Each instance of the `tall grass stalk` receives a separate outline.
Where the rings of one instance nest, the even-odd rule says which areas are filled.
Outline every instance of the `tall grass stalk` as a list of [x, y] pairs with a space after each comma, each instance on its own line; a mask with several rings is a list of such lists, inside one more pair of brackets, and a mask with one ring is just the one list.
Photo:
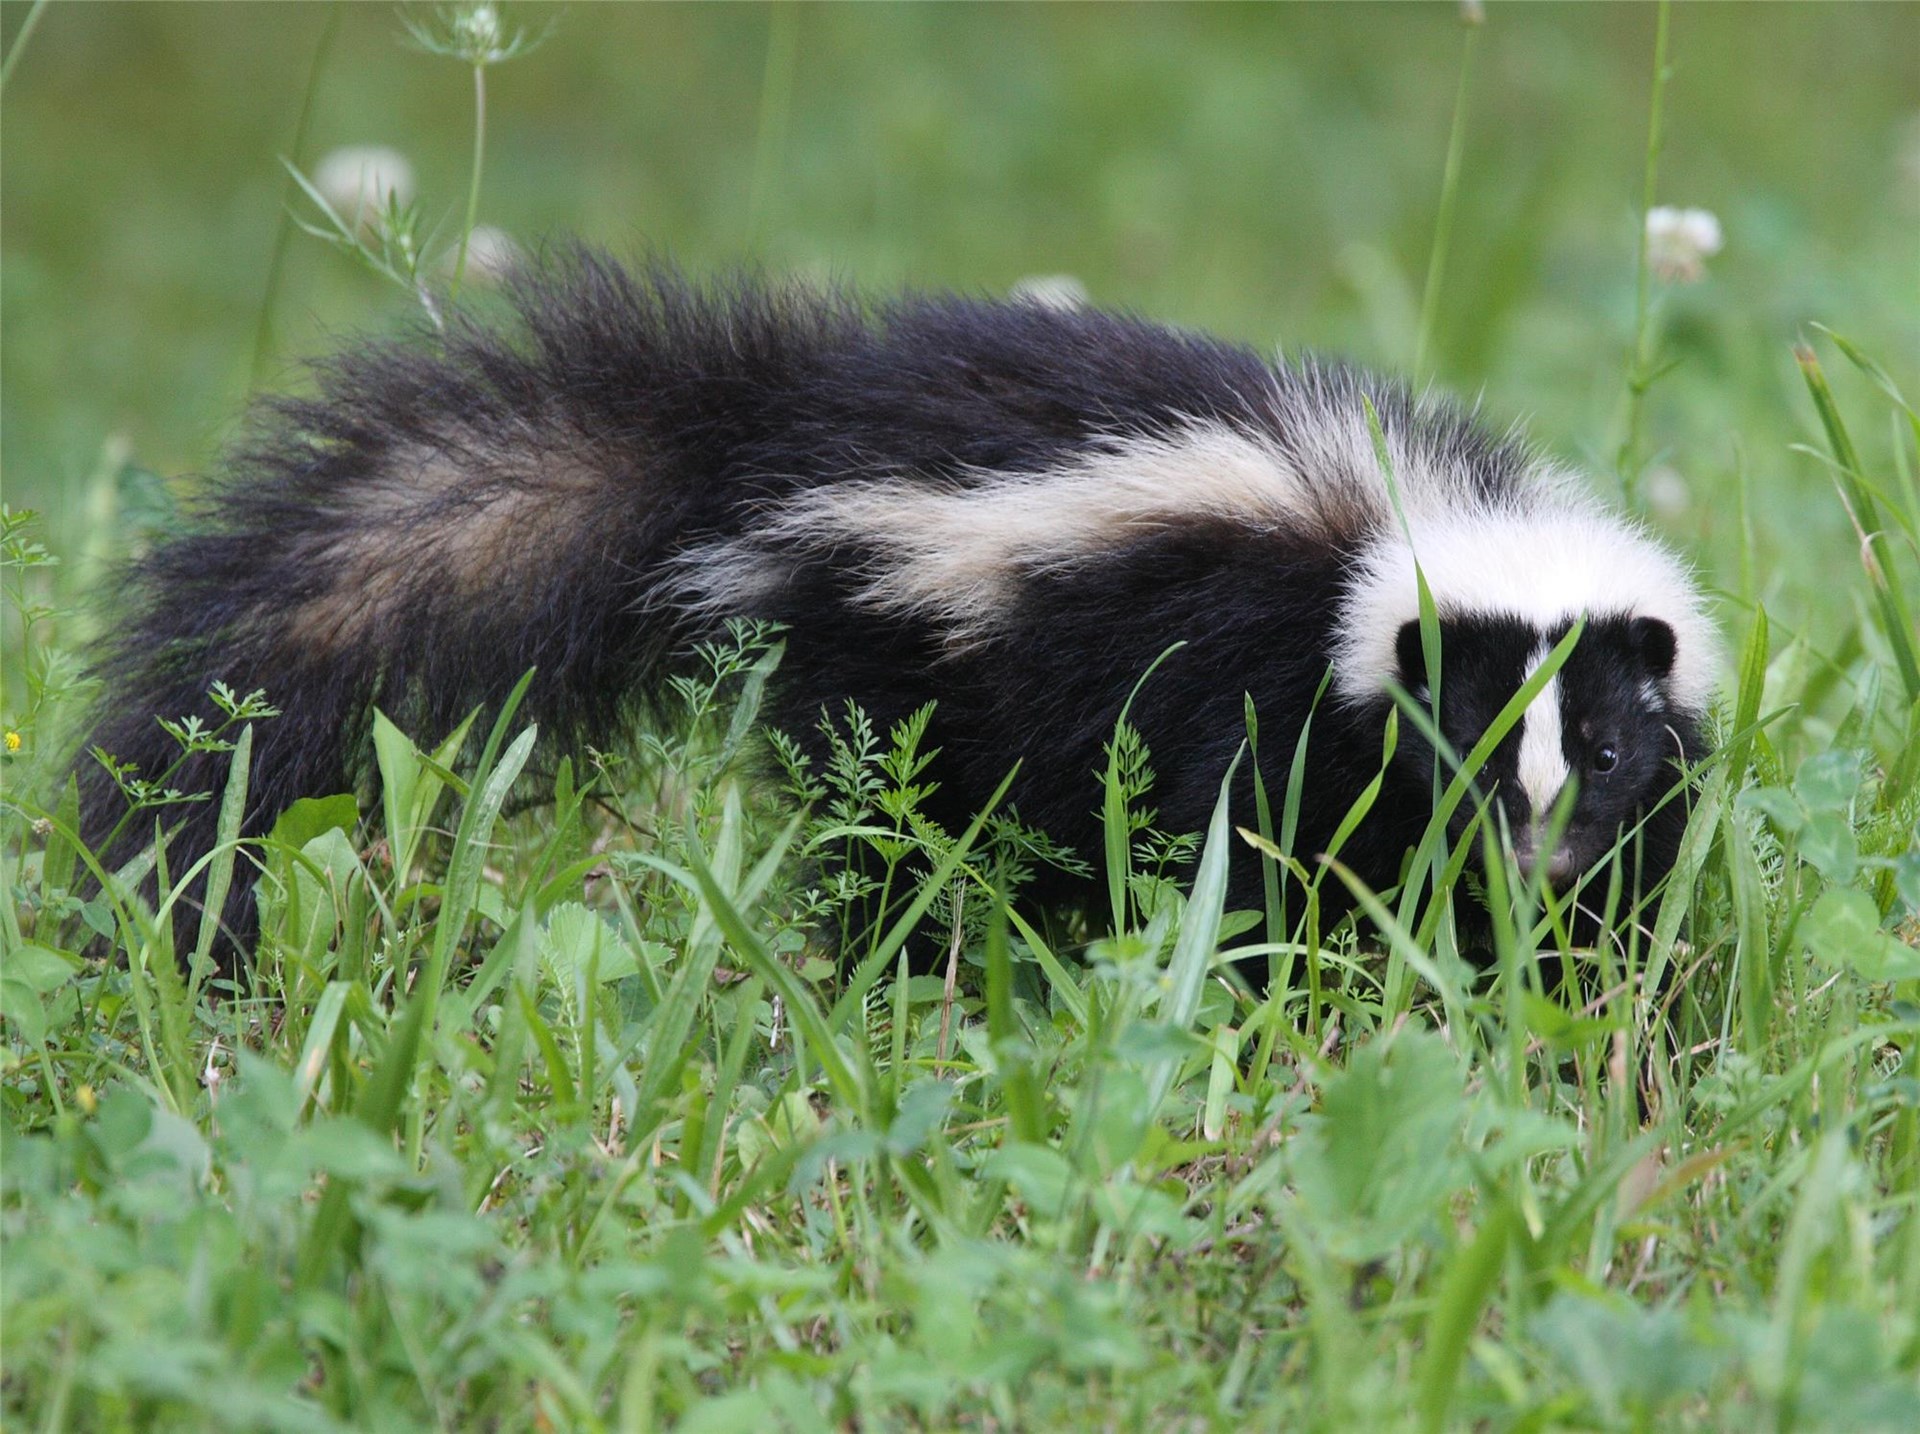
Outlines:
[[793, 100], [800, 6], [776, 3], [768, 6], [768, 35], [749, 199], [747, 231], [749, 244], [759, 244], [772, 198], [777, 166], [785, 149]]
[[[1899, 568], [1899, 554], [1883, 527], [1874, 494], [1863, 474], [1861, 460], [1816, 355], [1809, 345], [1796, 345], [1795, 356], [1829, 442], [1836, 485], [1859, 543], [1859, 552], [1909, 704], [1920, 700], [1920, 660], [1915, 651], [1916, 615], [1907, 600]], [[1851, 359], [1858, 352], [1829, 330], [1829, 334]], [[1896, 403], [1905, 406], [1896, 391], [1892, 392]]]
[[474, 120], [472, 155], [465, 213], [460, 232], [451, 282], [449, 288], [449, 301], [456, 301], [464, 277], [470, 241], [477, 218], [485, 151], [486, 127], [486, 63], [476, 61], [472, 66], [474, 97]]
[[[281, 210], [275, 233], [255, 336], [250, 375], [250, 386], [259, 388], [274, 344], [273, 316], [284, 274], [285, 260], [296, 225], [293, 206], [300, 187], [290, 172], [282, 185]], [[307, 138], [325, 66], [337, 35], [345, 6], [330, 6], [310, 63], [292, 143], [285, 160], [287, 166], [301, 166], [305, 161]]]
[[1441, 194], [1420, 311], [1413, 368], [1416, 379], [1426, 376], [1457, 200], [1471, 78], [1477, 39], [1485, 23], [1484, 8], [1477, 3], [1462, 5], [1461, 18], [1464, 29], [1460, 69], [1443, 176]]
[[1638, 506], [1645, 395], [1658, 375], [1654, 360], [1657, 339], [1651, 305], [1651, 260], [1647, 218], [1655, 206], [1659, 162], [1664, 142], [1663, 117], [1665, 92], [1671, 74], [1668, 56], [1670, 0], [1658, 0], [1654, 62], [1636, 264], [1634, 332], [1626, 379], [1626, 428], [1616, 460], [1616, 472], [1628, 504]]
[[3, 61], [0, 65], [0, 94], [4, 94], [6, 85], [10, 80], [16, 65], [31, 35], [48, 4], [48, 0], [35, 0], [32, 5]]

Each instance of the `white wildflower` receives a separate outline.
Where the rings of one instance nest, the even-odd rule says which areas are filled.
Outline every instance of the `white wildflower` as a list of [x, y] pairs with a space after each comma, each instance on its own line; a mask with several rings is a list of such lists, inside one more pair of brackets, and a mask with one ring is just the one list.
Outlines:
[[1690, 511], [1693, 501], [1691, 490], [1684, 476], [1672, 466], [1661, 464], [1650, 468], [1643, 477], [1641, 490], [1648, 509], [1661, 519], [1677, 522]]
[[452, 18], [452, 27], [455, 38], [464, 50], [476, 55], [491, 56], [500, 45], [502, 29], [498, 11], [492, 3], [481, 3], [458, 13]]
[[1705, 260], [1720, 252], [1723, 245], [1722, 230], [1717, 217], [1706, 209], [1661, 206], [1650, 210], [1645, 218], [1648, 261], [1657, 275], [1670, 282], [1695, 282], [1705, 276]]
[[428, 14], [402, 14], [402, 23], [416, 46], [425, 51], [481, 68], [502, 63], [539, 45], [547, 32], [530, 38], [523, 28], [510, 30], [498, 6], [489, 0], [476, 3], [439, 6]]
[[313, 185], [340, 218], [355, 230], [373, 227], [392, 199], [403, 210], [412, 202], [416, 186], [411, 164], [401, 152], [383, 145], [353, 145], [336, 148], [325, 155], [313, 171]]
[[[484, 284], [504, 281], [523, 261], [524, 256], [520, 245], [504, 230], [490, 225], [479, 225], [472, 230], [468, 238], [466, 257], [465, 278], [471, 282]], [[451, 270], [457, 250], [450, 250], [446, 262]]]
[[1016, 281], [1009, 290], [1009, 299], [1061, 311], [1075, 311], [1086, 307], [1090, 301], [1088, 291], [1082, 282], [1072, 275], [1063, 274], [1029, 276]]

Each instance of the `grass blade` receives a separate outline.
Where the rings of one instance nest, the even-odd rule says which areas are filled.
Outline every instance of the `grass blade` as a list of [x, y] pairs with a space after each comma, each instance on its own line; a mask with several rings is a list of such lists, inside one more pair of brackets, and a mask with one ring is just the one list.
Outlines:
[[[1231, 848], [1234, 837], [1228, 818], [1232, 781], [1245, 747], [1231, 761], [1222, 779], [1193, 884], [1166, 971], [1167, 988], [1159, 1003], [1159, 1016], [1168, 1023], [1184, 1031], [1191, 1028], [1215, 950], [1225, 906]], [[1148, 1072], [1146, 1107], [1151, 1114], [1159, 1111], [1181, 1063], [1180, 1056], [1167, 1056], [1155, 1063]]]
[[215, 842], [206, 876], [205, 895], [197, 939], [190, 966], [189, 1000], [195, 999], [211, 965], [211, 950], [225, 907], [238, 850], [239, 831], [245, 810], [249, 780], [254, 728], [250, 722], [243, 727], [230, 757], [230, 772], [217, 821]]

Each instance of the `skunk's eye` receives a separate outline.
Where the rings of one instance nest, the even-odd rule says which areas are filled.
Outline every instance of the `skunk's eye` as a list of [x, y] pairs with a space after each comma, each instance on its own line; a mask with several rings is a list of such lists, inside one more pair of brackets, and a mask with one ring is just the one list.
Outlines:
[[1593, 755], [1591, 767], [1596, 774], [1605, 774], [1614, 770], [1618, 761], [1618, 753], [1615, 747], [1609, 744], [1602, 744]]

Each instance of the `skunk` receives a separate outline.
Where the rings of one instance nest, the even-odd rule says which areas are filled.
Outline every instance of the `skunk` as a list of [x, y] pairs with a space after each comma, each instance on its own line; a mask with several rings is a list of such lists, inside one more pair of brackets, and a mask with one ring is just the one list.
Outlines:
[[[1122, 706], [1156, 659], [1180, 642], [1134, 696], [1129, 717], [1151, 747], [1161, 828], [1202, 830], [1255, 707], [1263, 782], [1278, 795], [1311, 715], [1297, 850], [1319, 852], [1380, 765], [1394, 685], [1428, 700], [1415, 563], [1434, 597], [1441, 635], [1440, 731], [1463, 754], [1575, 621], [1586, 621], [1575, 649], [1483, 770], [1523, 858], [1562, 886], [1589, 868], [1638, 822], [1642, 878], [1670, 868], [1685, 815], [1667, 796], [1701, 749], [1717, 649], [1701, 598], [1680, 561], [1514, 438], [1492, 435], [1451, 405], [1335, 362], [1268, 363], [1248, 348], [1121, 314], [929, 293], [880, 302], [764, 279], [697, 284], [663, 263], [636, 272], [584, 248], [551, 257], [511, 283], [509, 323], [454, 318], [447, 332], [353, 347], [319, 363], [314, 395], [270, 400], [201, 496], [195, 521], [134, 565], [129, 613], [97, 663], [104, 691], [91, 743], [155, 775], [179, 755], [155, 718], [203, 711], [211, 683], [264, 690], [285, 714], [258, 730], [244, 833], [258, 835], [296, 798], [367, 786], [372, 707], [430, 736], [537, 671], [523, 710], [565, 747], [615, 739], [731, 616], [783, 624], [788, 648], [768, 694], [770, 722], [803, 741], [851, 698], [883, 725], [934, 702], [935, 814], [963, 824], [1019, 763], [1012, 797], [1023, 820], [1089, 856], [1100, 849], [1098, 772]], [[1434, 752], [1407, 721], [1373, 806], [1341, 857], [1376, 889], [1392, 886], [1433, 809]], [[110, 775], [87, 767], [83, 819], [97, 836], [125, 811]], [[176, 874], [212, 843], [215, 803], [197, 805], [168, 850]], [[193, 758], [173, 782], [217, 791], [226, 758]], [[1237, 854], [1232, 901], [1259, 904], [1259, 857]], [[1551, 851], [1532, 844], [1568, 783], [1571, 815]], [[1251, 769], [1242, 763], [1235, 818], [1251, 826]], [[1380, 465], [1367, 406], [1375, 412], [1399, 501]]]

